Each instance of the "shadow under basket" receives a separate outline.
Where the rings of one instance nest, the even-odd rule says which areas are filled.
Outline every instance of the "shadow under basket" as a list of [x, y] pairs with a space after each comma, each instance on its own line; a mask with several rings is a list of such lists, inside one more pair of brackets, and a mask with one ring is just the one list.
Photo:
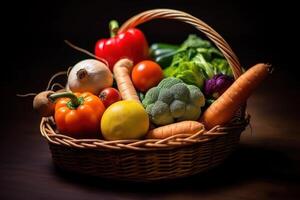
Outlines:
[[[57, 133], [53, 118], [43, 118], [40, 125], [40, 129], [42, 134], [48, 141], [52, 155], [53, 161], [57, 166], [63, 169], [74, 172], [111, 179], [136, 181], [143, 182], [166, 179], [173, 179], [188, 176], [199, 173], [212, 168], [222, 163], [235, 148], [239, 142], [240, 135], [249, 122], [249, 117], [245, 117], [245, 106], [237, 112], [237, 113], [231, 122], [225, 126], [217, 126], [207, 131], [203, 130], [194, 134], [181, 134], [162, 139], [128, 140], [109, 141], [98, 139], [76, 139]], [[119, 31], [122, 32], [148, 21], [155, 19], [175, 19], [192, 25], [197, 29], [205, 34], [216, 46], [221, 51], [231, 67], [235, 80], [242, 74], [242, 69], [236, 56], [226, 41], [215, 31], [209, 26], [202, 21], [186, 13], [180, 11], [168, 9], [155, 9], [143, 12], [131, 18], [123, 24]]]

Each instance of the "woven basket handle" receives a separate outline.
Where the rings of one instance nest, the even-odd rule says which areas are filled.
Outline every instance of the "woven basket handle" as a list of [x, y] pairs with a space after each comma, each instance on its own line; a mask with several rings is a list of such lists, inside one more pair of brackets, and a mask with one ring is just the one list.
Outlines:
[[235, 79], [237, 79], [242, 73], [241, 66], [237, 57], [227, 42], [214, 30], [208, 25], [201, 20], [187, 13], [181, 11], [169, 9], [152, 9], [154, 10], [149, 10], [136, 15], [129, 19], [123, 24], [119, 30], [119, 33], [123, 32], [131, 28], [133, 28], [141, 24], [149, 21], [155, 19], [175, 19], [192, 25], [199, 30], [205, 34], [218, 48], [221, 51], [228, 62], [233, 72]]

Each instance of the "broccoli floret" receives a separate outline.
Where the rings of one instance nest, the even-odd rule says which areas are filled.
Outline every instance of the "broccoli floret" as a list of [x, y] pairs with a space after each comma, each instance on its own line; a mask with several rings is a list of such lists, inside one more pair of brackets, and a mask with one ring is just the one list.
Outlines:
[[169, 91], [173, 94], [174, 94], [174, 98], [177, 100], [180, 100], [184, 102], [188, 102], [190, 94], [186, 84], [184, 83], [180, 83], [176, 84], [171, 87]]
[[174, 99], [174, 95], [169, 91], [171, 90], [165, 89], [161, 89], [159, 93], [158, 100], [159, 101], [161, 101], [169, 105]]
[[160, 89], [164, 89], [162, 88], [168, 89], [172, 86], [178, 83], [183, 83], [183, 81], [179, 79], [173, 77], [170, 77], [163, 79], [158, 85], [157, 87]]
[[173, 117], [176, 118], [180, 117], [180, 116], [184, 115], [184, 114], [186, 111], [186, 103], [178, 100], [174, 100], [170, 105], [170, 111]]
[[154, 88], [149, 89], [144, 98], [142, 102], [142, 103], [144, 106], [145, 107], [146, 107], [151, 104], [156, 102], [158, 98], [160, 90], [156, 87], [152, 87]]
[[186, 106], [186, 110], [184, 114], [185, 115], [183, 115], [177, 119], [179, 120], [177, 121], [191, 120], [195, 120], [199, 118], [201, 113], [201, 108], [196, 106], [192, 104], [187, 104]]
[[205, 105], [205, 99], [203, 94], [199, 89], [199, 88], [193, 85], [187, 85], [188, 88], [190, 92], [190, 100], [195, 106], [199, 106], [201, 107]]
[[146, 111], [151, 117], [152, 115], [151, 114], [152, 108], [154, 104], [154, 103], [150, 104], [146, 107]]
[[156, 124], [157, 125], [162, 125], [169, 124], [174, 122], [174, 120], [170, 112], [170, 110], [169, 105], [161, 101], [156, 101], [152, 107], [150, 111], [150, 115], [152, 122]]
[[151, 121], [153, 123], [157, 125], [164, 125], [172, 123], [175, 121], [192, 120], [197, 120], [201, 113], [201, 108], [204, 104], [205, 100], [203, 95], [200, 89], [193, 85], [188, 85], [184, 83], [180, 80], [176, 78], [169, 78], [162, 80], [157, 87], [152, 88], [147, 92], [143, 101], [143, 105], [144, 105]]

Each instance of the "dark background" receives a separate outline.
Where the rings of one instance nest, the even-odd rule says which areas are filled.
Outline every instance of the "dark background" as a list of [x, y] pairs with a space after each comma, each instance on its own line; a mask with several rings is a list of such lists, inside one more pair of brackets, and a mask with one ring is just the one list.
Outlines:
[[[201, 19], [213, 27], [216, 31], [220, 33], [231, 46], [240, 59], [243, 66], [248, 67], [258, 62], [270, 62], [279, 70], [296, 71], [298, 68], [292, 55], [296, 55], [292, 49], [297, 41], [296, 30], [298, 26], [296, 7], [289, 1], [268, 3], [263, 1], [217, 1], [213, 0], [207, 1], [198, 1], [194, 0], [186, 1], [167, 0], [163, 1], [122, 1], [61, 1], [11, 2], [3, 7], [8, 13], [2, 13], [4, 23], [2, 43], [9, 59], [8, 65], [10, 73], [3, 77], [2, 81], [11, 86], [11, 77], [23, 83], [29, 80], [40, 86], [45, 85], [48, 79], [55, 71], [64, 70], [87, 56], [75, 51], [66, 45], [62, 40], [67, 39], [81, 47], [93, 52], [95, 42], [99, 39], [109, 36], [108, 27], [109, 20], [116, 19], [121, 23], [130, 17], [144, 10], [155, 8], [172, 8], [185, 11]], [[189, 25], [174, 21], [158, 20], [140, 26], [146, 35], [150, 44], [159, 41], [174, 43], [181, 43], [189, 33], [200, 33]], [[27, 84], [21, 84], [14, 84], [19, 91], [23, 92], [33, 89]], [[38, 87], [37, 92], [42, 88]]]
[[[186, 1], [144, 1], [115, 1], [50, 1], [22, 2], [12, 1], [2, 6], [2, 48], [4, 52], [1, 77], [1, 102], [2, 106], [0, 144], [0, 199], [22, 199], [29, 195], [34, 199], [53, 199], [65, 198], [82, 199], [86, 198], [119, 199], [155, 199], [159, 198], [172, 199], [197, 199], [201, 197], [209, 199], [293, 199], [299, 197], [300, 159], [299, 152], [300, 142], [298, 126], [300, 121], [299, 96], [300, 86], [298, 77], [297, 45], [299, 37], [295, 30], [299, 27], [297, 8], [291, 1], [266, 2], [262, 1], [198, 1], [194, 0]], [[142, 11], [154, 8], [171, 8], [185, 11], [201, 19], [211, 26], [226, 39], [240, 59], [242, 66], [247, 68], [259, 62], [270, 62], [275, 68], [274, 74], [253, 95], [248, 102], [248, 110], [252, 116], [253, 136], [248, 128], [241, 139], [241, 146], [224, 165], [214, 171], [201, 175], [170, 183], [158, 185], [140, 185], [117, 183], [96, 179], [92, 179], [59, 172], [53, 167], [46, 141], [40, 136], [38, 126], [40, 118], [32, 109], [32, 98], [17, 98], [16, 93], [38, 92], [44, 90], [50, 77], [56, 72], [65, 70], [87, 56], [68, 47], [63, 41], [67, 39], [75, 44], [92, 52], [96, 40], [109, 36], [108, 23], [111, 19], [117, 19], [121, 24], [130, 17]], [[181, 43], [190, 33], [202, 34], [192, 27], [175, 21], [157, 20], [140, 26], [150, 43], [159, 42]]]

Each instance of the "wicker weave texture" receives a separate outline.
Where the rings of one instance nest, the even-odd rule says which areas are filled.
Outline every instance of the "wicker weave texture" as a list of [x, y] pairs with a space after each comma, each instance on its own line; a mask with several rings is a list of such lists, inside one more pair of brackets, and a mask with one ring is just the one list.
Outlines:
[[166, 179], [171, 179], [193, 175], [221, 164], [224, 160], [231, 152], [239, 141], [240, 130], [235, 130], [233, 133], [218, 137], [208, 142], [172, 149], [152, 151], [135, 151], [131, 150], [113, 151], [89, 149], [67, 148], [63, 146], [50, 143], [50, 147], [54, 163], [61, 168], [70, 171], [101, 177], [112, 179], [138, 181], [150, 181]]

